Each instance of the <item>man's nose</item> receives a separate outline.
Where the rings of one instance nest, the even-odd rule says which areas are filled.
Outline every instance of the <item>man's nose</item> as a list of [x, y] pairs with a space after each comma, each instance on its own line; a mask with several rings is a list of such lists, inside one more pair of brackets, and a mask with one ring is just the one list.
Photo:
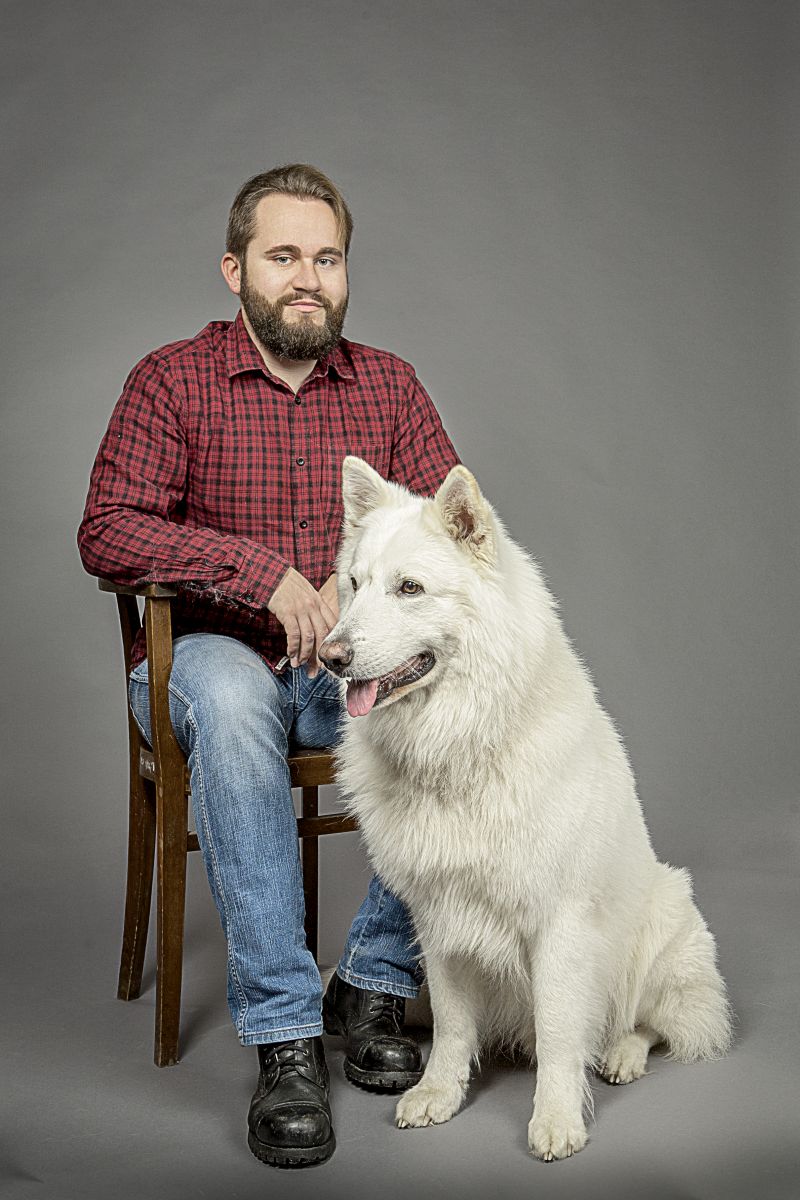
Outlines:
[[298, 290], [314, 292], [319, 291], [321, 286], [319, 276], [314, 262], [300, 259], [293, 281], [294, 287]]
[[332, 641], [326, 640], [318, 650], [318, 657], [329, 670], [336, 674], [342, 674], [352, 661], [353, 657], [352, 647], [343, 641]]

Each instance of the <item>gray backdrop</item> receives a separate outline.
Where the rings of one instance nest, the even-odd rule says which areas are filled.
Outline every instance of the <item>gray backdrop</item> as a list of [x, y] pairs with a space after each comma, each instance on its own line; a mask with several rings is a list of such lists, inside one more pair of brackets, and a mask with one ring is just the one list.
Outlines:
[[[5, 663], [3, 885], [4, 1197], [382, 1195], [780, 1197], [797, 1194], [796, 946], [787, 922], [796, 916], [797, 602], [797, 4], [725, 0], [341, 3], [5, 3], [2, 92], [9, 136], [3, 205], [3, 530]], [[595, 1088], [597, 1114], [590, 1147], [573, 1161], [546, 1168], [525, 1156], [531, 1080], [526, 1070], [489, 1065], [459, 1118], [437, 1131], [398, 1133], [391, 1124], [392, 1100], [358, 1093], [344, 1082], [337, 1043], [330, 1044], [339, 1150], [326, 1167], [289, 1176], [260, 1166], [244, 1146], [244, 1118], [255, 1075], [254, 1053], [239, 1048], [225, 1008], [223, 943], [198, 857], [190, 865], [182, 1064], [164, 1072], [152, 1067], [152, 965], [142, 999], [126, 1007], [114, 999], [123, 892], [126, 771], [123, 683], [115, 606], [82, 571], [74, 542], [94, 453], [129, 367], [150, 349], [236, 312], [218, 269], [227, 210], [237, 186], [254, 171], [294, 159], [314, 162], [338, 180], [355, 213], [349, 335], [408, 357], [431, 392], [457, 448], [515, 534], [543, 564], [571, 633], [627, 740], [658, 855], [693, 870], [699, 903], [716, 934], [739, 1020], [737, 1048], [723, 1063], [683, 1068], [660, 1059], [634, 1089]], [[356, 837], [323, 844], [323, 960], [333, 962], [368, 874]]]

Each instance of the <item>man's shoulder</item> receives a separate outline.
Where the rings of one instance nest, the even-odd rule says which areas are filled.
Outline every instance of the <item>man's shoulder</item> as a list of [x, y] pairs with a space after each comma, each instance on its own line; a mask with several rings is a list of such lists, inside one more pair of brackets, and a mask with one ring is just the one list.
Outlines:
[[206, 361], [225, 353], [228, 333], [232, 322], [227, 320], [217, 320], [209, 323], [192, 337], [170, 342], [151, 350], [142, 358], [137, 366], [157, 364], [169, 371], [179, 373], [183, 368], [190, 367], [200, 361]]
[[356, 373], [360, 371], [367, 372], [376, 370], [404, 379], [415, 376], [415, 371], [412, 365], [397, 354], [387, 350], [343, 338], [340, 343], [345, 355], [350, 361]]

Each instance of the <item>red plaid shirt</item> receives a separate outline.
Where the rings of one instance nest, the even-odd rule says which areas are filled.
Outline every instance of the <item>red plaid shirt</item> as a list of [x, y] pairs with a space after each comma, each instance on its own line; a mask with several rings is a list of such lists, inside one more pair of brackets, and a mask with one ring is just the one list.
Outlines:
[[[233, 322], [214, 321], [192, 339], [170, 344], [147, 355], [132, 371], [112, 415], [93, 467], [78, 543], [85, 570], [126, 585], [179, 584], [182, 589], [173, 604], [173, 636], [202, 631], [234, 636], [254, 648], [274, 667], [286, 651], [284, 628], [264, 607], [291, 565], [318, 590], [333, 571], [342, 522], [341, 463], [347, 453], [367, 459], [381, 475], [422, 494], [432, 494], [458, 459], [430, 399], [409, 364], [390, 353], [343, 339], [328, 358], [320, 361], [296, 394], [268, 371], [239, 314]], [[146, 655], [143, 632], [134, 643], [133, 665]]]

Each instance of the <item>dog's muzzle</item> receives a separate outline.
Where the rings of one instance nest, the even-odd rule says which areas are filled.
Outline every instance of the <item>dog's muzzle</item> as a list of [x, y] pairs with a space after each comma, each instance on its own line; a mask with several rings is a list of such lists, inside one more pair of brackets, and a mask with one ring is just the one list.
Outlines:
[[364, 716], [376, 705], [384, 701], [397, 689], [416, 682], [427, 674], [435, 664], [435, 658], [432, 652], [424, 651], [407, 660], [380, 677], [362, 679], [351, 677], [348, 670], [354, 658], [352, 647], [342, 642], [324, 642], [317, 655], [328, 670], [347, 681], [347, 708], [351, 716]]

